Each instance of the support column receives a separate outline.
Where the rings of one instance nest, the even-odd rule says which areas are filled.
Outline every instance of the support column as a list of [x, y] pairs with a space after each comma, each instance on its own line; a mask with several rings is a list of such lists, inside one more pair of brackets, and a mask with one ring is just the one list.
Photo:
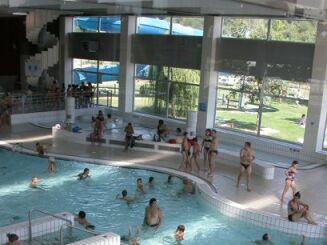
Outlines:
[[199, 95], [199, 107], [197, 121], [197, 134], [202, 134], [206, 128], [213, 128], [214, 126], [216, 106], [216, 89], [218, 76], [218, 72], [215, 68], [217, 54], [216, 52], [217, 46], [221, 36], [222, 28], [222, 17], [206, 16], [204, 20], [204, 31], [202, 43], [201, 70], [200, 90]]
[[319, 151], [321, 151], [323, 143], [325, 131], [327, 108], [327, 82], [326, 84], [327, 76], [327, 24], [323, 22], [319, 22], [318, 25], [314, 56], [312, 73], [312, 77], [310, 85], [310, 92], [306, 124], [303, 148], [305, 152], [313, 153]]
[[131, 62], [131, 53], [132, 39], [132, 35], [136, 33], [136, 16], [122, 16], [121, 24], [120, 45], [120, 70], [119, 93], [119, 110], [122, 112], [133, 112], [134, 87], [134, 63]]
[[73, 18], [71, 17], [60, 17], [60, 25], [59, 44], [60, 42], [59, 50], [60, 48], [59, 55], [59, 84], [64, 83], [65, 85], [65, 89], [67, 89], [68, 85], [73, 83], [72, 82], [72, 68], [73, 70], [72, 58], [69, 57], [69, 43], [68, 34], [72, 32], [73, 30]]

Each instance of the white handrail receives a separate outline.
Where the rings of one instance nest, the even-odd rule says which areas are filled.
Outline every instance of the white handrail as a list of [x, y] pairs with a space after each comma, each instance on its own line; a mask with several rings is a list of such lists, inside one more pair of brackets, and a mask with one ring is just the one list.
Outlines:
[[99, 233], [85, 229], [73, 226], [66, 223], [64, 224], [60, 227], [60, 245], [64, 245], [63, 236], [63, 231], [64, 227], [68, 227], [72, 229], [74, 229], [88, 233], [94, 235], [94, 236], [99, 235]]
[[30, 209], [28, 214], [29, 224], [29, 240], [31, 243], [32, 239], [32, 221], [31, 217], [33, 212], [38, 212], [46, 215], [51, 216], [58, 219], [65, 221], [71, 225], [72, 225], [72, 221], [68, 219], [62, 217], [55, 214], [53, 214], [49, 212], [38, 209], [32, 208], [34, 209]]

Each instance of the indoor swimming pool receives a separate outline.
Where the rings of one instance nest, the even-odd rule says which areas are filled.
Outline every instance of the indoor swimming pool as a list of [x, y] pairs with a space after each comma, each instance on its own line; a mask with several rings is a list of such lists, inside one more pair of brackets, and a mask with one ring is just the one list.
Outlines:
[[[199, 196], [190, 194], [177, 195], [183, 187], [180, 179], [175, 177], [172, 184], [167, 183], [167, 174], [137, 169], [98, 165], [73, 161], [57, 160], [57, 171], [54, 175], [47, 173], [48, 159], [0, 149], [0, 227], [26, 221], [29, 209], [36, 208], [54, 213], [66, 211], [76, 214], [82, 209], [86, 212], [88, 221], [96, 226], [96, 232], [106, 232], [110, 231], [122, 235], [127, 235], [129, 225], [142, 227], [145, 208], [152, 197], [156, 198], [163, 213], [163, 223], [157, 231], [149, 229], [141, 232], [140, 239], [142, 245], [174, 244], [171, 238], [177, 226], [182, 224], [186, 227], [183, 245], [195, 245], [204, 244], [209, 245], [226, 244], [230, 245], [249, 244], [254, 244], [254, 240], [260, 239], [263, 233], [270, 232], [276, 245], [300, 244], [301, 237], [262, 228], [225, 216], [207, 206]], [[135, 202], [129, 205], [115, 197], [125, 188], [132, 197], [136, 191], [136, 178], [142, 178], [145, 185], [146, 193], [139, 196]], [[41, 189], [30, 188], [31, 176], [39, 176]], [[84, 180], [78, 180], [77, 176], [85, 168], [89, 168], [91, 177]], [[319, 239], [306, 239], [306, 245], [327, 244], [325, 240]], [[155, 178], [155, 187], [151, 188], [146, 184], [150, 175]]]

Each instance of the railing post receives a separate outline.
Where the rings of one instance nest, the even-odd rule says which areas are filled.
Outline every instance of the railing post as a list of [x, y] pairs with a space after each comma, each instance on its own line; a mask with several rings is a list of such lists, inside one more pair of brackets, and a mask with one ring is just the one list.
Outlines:
[[31, 215], [33, 211], [33, 209], [31, 209], [28, 214], [29, 224], [28, 230], [29, 232], [29, 242], [33, 241], [32, 240], [32, 226]]
[[107, 106], [108, 108], [109, 100], [109, 91], [106, 91], [107, 97]]

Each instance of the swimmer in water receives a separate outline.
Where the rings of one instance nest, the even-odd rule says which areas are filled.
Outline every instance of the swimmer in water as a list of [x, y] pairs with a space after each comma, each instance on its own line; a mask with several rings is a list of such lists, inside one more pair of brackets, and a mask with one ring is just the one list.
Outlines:
[[151, 189], [152, 188], [155, 186], [155, 182], [154, 177], [151, 176], [150, 178], [149, 176], [148, 185]]
[[144, 186], [143, 182], [141, 178], [138, 178], [137, 181], [137, 186], [136, 191], [143, 194], [145, 193]]
[[135, 197], [133, 198], [128, 196], [127, 190], [123, 190], [120, 197], [119, 193], [116, 197], [116, 198], [127, 202], [127, 204], [129, 204], [133, 202], [134, 200], [135, 202]]
[[33, 188], [37, 188], [39, 183], [39, 179], [35, 176], [33, 176], [31, 180], [31, 187]]
[[85, 168], [83, 172], [79, 174], [78, 174], [77, 178], [78, 176], [80, 180], [86, 179], [86, 178], [90, 177], [89, 172], [90, 172], [88, 168]]
[[77, 216], [73, 219], [79, 223], [79, 224], [83, 226], [87, 229], [91, 229], [94, 230], [95, 228], [95, 226], [89, 223], [86, 218], [86, 213], [83, 211], [79, 211], [78, 216]]
[[176, 242], [180, 242], [180, 241], [184, 240], [184, 238], [185, 226], [183, 225], [179, 225], [176, 230], [175, 233], [175, 238]]

